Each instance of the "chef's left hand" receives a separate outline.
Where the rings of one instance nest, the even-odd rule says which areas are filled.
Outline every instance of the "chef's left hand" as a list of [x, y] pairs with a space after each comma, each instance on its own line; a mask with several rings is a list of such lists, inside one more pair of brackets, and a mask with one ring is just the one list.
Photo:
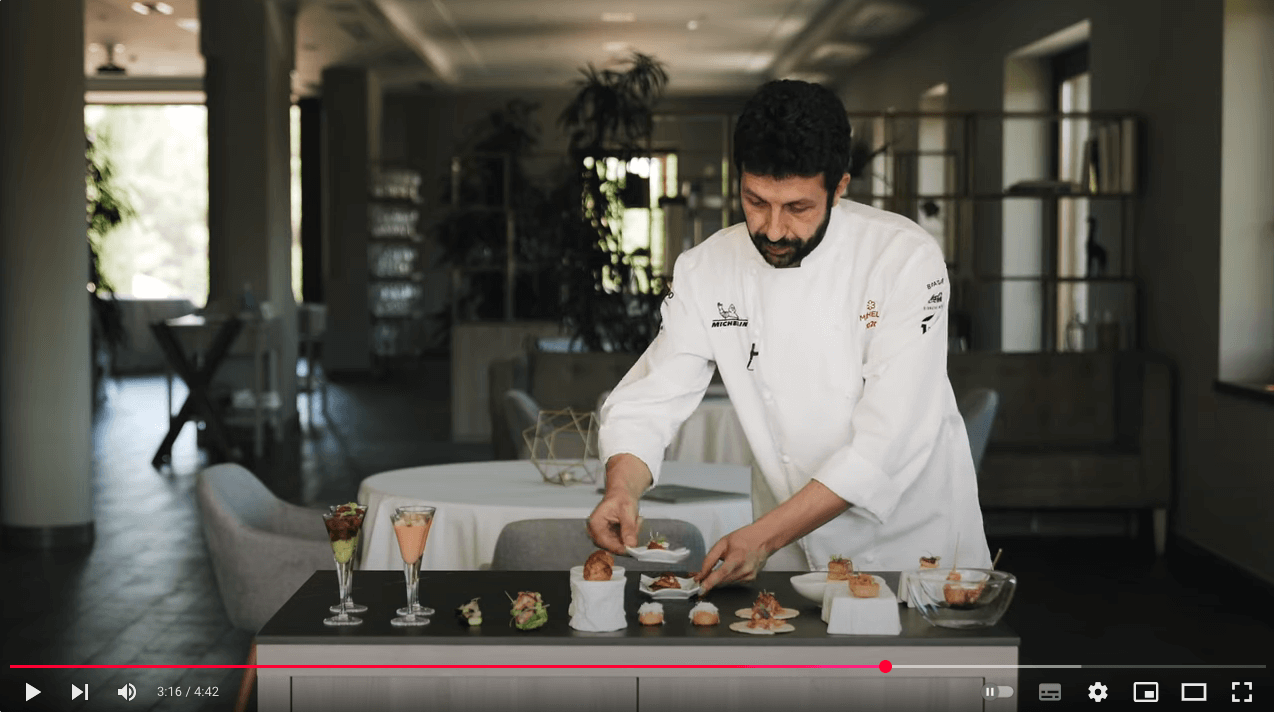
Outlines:
[[[755, 523], [739, 529], [729, 534], [717, 542], [705, 557], [701, 571], [693, 577], [699, 581], [702, 589], [701, 595], [719, 585], [742, 581], [752, 581], [764, 566], [771, 552], [765, 543], [767, 538], [758, 529]], [[722, 562], [720, 566], [714, 569], [718, 562]]]

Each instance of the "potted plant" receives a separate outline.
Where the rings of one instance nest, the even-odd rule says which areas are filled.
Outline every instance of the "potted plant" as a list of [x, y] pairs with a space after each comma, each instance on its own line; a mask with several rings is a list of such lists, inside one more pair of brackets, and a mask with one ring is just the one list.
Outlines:
[[99, 361], [99, 353], [104, 348], [113, 361], [115, 352], [124, 343], [125, 335], [120, 308], [113, 298], [114, 288], [101, 271], [99, 257], [102, 244], [108, 234], [136, 214], [127, 196], [115, 180], [112, 162], [103, 150], [101, 138], [95, 142], [92, 136], [86, 134], [86, 187], [87, 243], [90, 258], [88, 281], [91, 304], [91, 322], [92, 388], [94, 404], [98, 402], [98, 385], [105, 370]]
[[664, 280], [653, 273], [648, 249], [625, 251], [622, 238], [624, 196], [631, 202], [646, 194], [624, 170], [618, 177], [608, 174], [608, 164], [624, 166], [633, 158], [648, 154], [655, 107], [669, 79], [664, 65], [648, 55], [635, 53], [617, 69], [600, 69], [590, 64], [582, 69], [575, 95], [559, 117], [559, 124], [569, 137], [570, 170], [567, 182], [552, 197], [564, 212], [561, 227], [560, 281], [562, 289], [562, 325], [591, 351], [642, 352], [657, 332], [658, 305], [664, 290]]

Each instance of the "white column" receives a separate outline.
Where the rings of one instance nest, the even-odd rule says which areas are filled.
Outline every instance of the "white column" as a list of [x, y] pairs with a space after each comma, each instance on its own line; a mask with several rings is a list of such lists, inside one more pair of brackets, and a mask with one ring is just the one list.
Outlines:
[[0, 2], [0, 502], [6, 547], [42, 547], [92, 542], [90, 323], [86, 221], [83, 52], [84, 0], [49, 2]]

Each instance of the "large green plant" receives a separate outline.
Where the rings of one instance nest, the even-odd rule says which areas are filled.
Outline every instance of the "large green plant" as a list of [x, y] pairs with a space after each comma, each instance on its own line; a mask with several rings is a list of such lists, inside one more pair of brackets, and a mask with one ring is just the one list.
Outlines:
[[113, 165], [103, 146], [104, 141], [85, 134], [87, 241], [90, 261], [88, 280], [91, 303], [91, 344], [94, 361], [92, 372], [95, 400], [97, 392], [96, 386], [101, 376], [101, 368], [96, 361], [100, 346], [104, 343], [112, 354], [124, 343], [125, 336], [120, 309], [113, 297], [114, 287], [100, 270], [100, 253], [103, 242], [114, 229], [134, 216], [135, 212], [127, 195], [115, 179]]
[[576, 93], [559, 118], [559, 124], [569, 136], [570, 171], [567, 181], [553, 198], [563, 211], [561, 226], [561, 254], [562, 322], [569, 332], [593, 351], [641, 351], [650, 343], [657, 331], [658, 306], [664, 287], [662, 279], [653, 273], [648, 249], [625, 251], [622, 239], [623, 202], [620, 196], [629, 177], [621, 176], [617, 182], [607, 175], [607, 159], [617, 159], [623, 166], [637, 156], [647, 155], [654, 122], [654, 108], [668, 82], [665, 66], [650, 56], [635, 52], [619, 69], [598, 69], [590, 64], [581, 70]]

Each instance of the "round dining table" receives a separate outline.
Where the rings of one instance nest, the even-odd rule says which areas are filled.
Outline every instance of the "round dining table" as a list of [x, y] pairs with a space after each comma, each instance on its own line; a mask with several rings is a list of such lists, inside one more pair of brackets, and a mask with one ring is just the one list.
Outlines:
[[[505, 525], [518, 520], [548, 518], [577, 518], [582, 525], [601, 498], [597, 484], [578, 483], [565, 486], [546, 482], [530, 459], [433, 465], [391, 471], [370, 476], [361, 482], [357, 500], [369, 506], [362, 534], [362, 570], [400, 570], [403, 564], [388, 517], [396, 507], [418, 503], [437, 508], [420, 567], [427, 570], [479, 570], [491, 562], [498, 536]], [[708, 548], [726, 534], [753, 522], [750, 496], [671, 502], [642, 500], [639, 511], [644, 518], [673, 518], [687, 521], [700, 529]], [[659, 484], [673, 484], [749, 495], [751, 484], [751, 468], [735, 464], [664, 462]]]

